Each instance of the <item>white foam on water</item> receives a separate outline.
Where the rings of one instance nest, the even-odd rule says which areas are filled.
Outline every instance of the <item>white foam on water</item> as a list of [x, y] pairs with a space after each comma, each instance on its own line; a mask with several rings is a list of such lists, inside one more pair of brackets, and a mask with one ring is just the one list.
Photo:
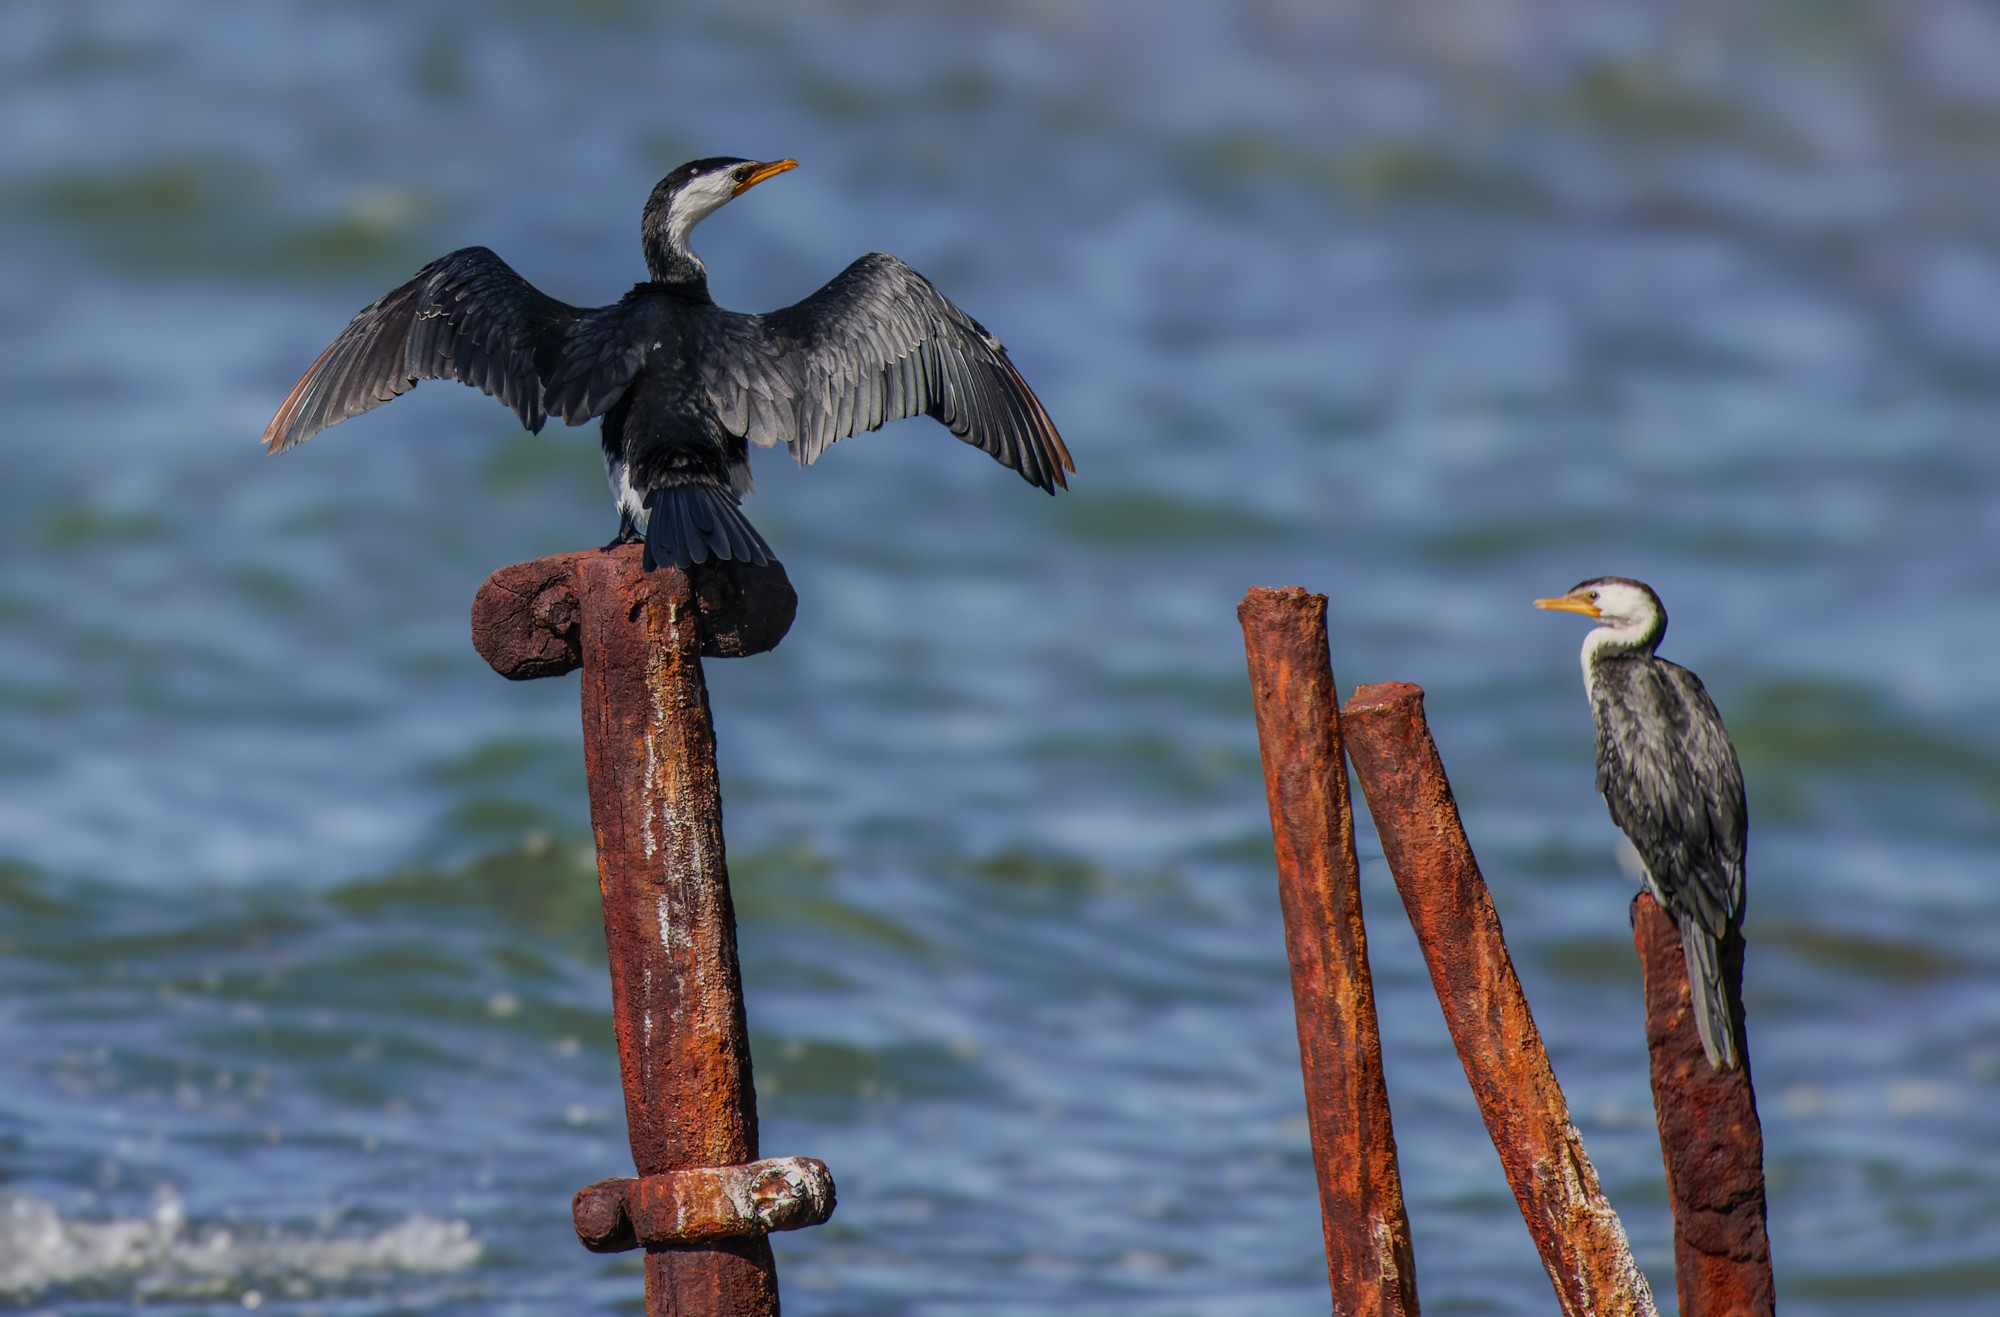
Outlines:
[[190, 1224], [180, 1197], [167, 1193], [145, 1217], [99, 1219], [65, 1218], [54, 1204], [28, 1194], [0, 1194], [0, 1298], [28, 1298], [56, 1288], [125, 1289], [148, 1298], [238, 1296], [246, 1306], [258, 1306], [267, 1290], [294, 1296], [337, 1289], [363, 1278], [377, 1279], [397, 1274], [435, 1274], [465, 1269], [482, 1253], [467, 1222], [416, 1215], [371, 1235], [319, 1235], [225, 1225]]

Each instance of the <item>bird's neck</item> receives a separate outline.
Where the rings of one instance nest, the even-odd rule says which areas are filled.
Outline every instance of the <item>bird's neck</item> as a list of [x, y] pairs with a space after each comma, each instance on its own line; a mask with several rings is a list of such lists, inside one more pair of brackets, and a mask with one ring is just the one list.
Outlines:
[[1642, 620], [1621, 627], [1599, 626], [1588, 633], [1583, 644], [1581, 658], [1587, 688], [1595, 689], [1594, 669], [1599, 662], [1623, 658], [1650, 657], [1656, 649], [1664, 633], [1664, 626]]
[[1597, 658], [1625, 657], [1637, 655], [1651, 655], [1656, 649], [1661, 639], [1664, 628], [1639, 621], [1618, 627], [1599, 626], [1588, 633], [1584, 641], [1583, 654], [1586, 665]]
[[691, 229], [703, 216], [669, 199], [664, 202], [657, 196], [649, 202], [642, 216], [641, 227], [642, 248], [651, 281], [678, 286], [706, 296], [706, 267], [690, 246]]
[[704, 263], [686, 246], [662, 241], [655, 242], [649, 234], [644, 247], [649, 278], [654, 281], [707, 297], [707, 273]]

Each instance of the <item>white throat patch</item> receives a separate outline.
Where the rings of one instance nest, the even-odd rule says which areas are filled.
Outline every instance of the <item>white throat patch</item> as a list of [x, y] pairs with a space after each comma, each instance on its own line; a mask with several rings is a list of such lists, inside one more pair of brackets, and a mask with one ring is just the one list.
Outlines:
[[732, 171], [725, 170], [695, 179], [675, 197], [668, 215], [668, 232], [671, 245], [682, 250], [689, 250], [689, 235], [697, 224], [733, 198], [737, 182]]

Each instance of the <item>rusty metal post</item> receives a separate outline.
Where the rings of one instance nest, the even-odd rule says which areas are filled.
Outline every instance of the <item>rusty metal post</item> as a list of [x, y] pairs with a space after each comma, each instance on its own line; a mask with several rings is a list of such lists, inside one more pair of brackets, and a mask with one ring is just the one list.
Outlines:
[[1379, 1031], [1366, 946], [1340, 720], [1325, 627], [1326, 597], [1294, 589], [1251, 589], [1238, 610], [1244, 635], [1270, 812], [1334, 1312], [1345, 1317], [1415, 1317], [1419, 1312], [1412, 1247], [1381, 1060]]
[[[756, 1109], [723, 841], [713, 731], [699, 655], [755, 653], [774, 646], [789, 626], [796, 601], [780, 567], [753, 569], [726, 563], [642, 573], [637, 545], [617, 550], [564, 555], [495, 572], [474, 602], [474, 642], [497, 670], [511, 677], [545, 676], [581, 665], [584, 738], [629, 1136], [640, 1180], [596, 1185], [579, 1194], [575, 1208], [580, 1236], [597, 1248], [645, 1246], [648, 1317], [767, 1317], [779, 1311], [775, 1266], [765, 1231], [778, 1218], [804, 1225], [832, 1210], [831, 1181], [825, 1184], [824, 1211], [770, 1211], [757, 1197], [791, 1194], [757, 1159]], [[733, 1191], [743, 1202], [715, 1203]]]
[[1346, 742], [1391, 870], [1423, 951], [1454, 1042], [1500, 1160], [1566, 1315], [1640, 1314], [1657, 1317], [1652, 1295], [1575, 1129], [1507, 951], [1497, 913], [1467, 841], [1442, 764], [1423, 717], [1421, 689], [1405, 682], [1363, 686], [1342, 710]]
[[1775, 1292], [1767, 1231], [1762, 1142], [1741, 1007], [1742, 939], [1734, 936], [1722, 945], [1725, 988], [1735, 1005], [1739, 1067], [1720, 1071], [1709, 1066], [1693, 1021], [1684, 953], [1678, 927], [1650, 893], [1641, 891], [1632, 903], [1633, 938], [1643, 970], [1652, 1083], [1674, 1225], [1680, 1317], [1767, 1317], [1775, 1311]]

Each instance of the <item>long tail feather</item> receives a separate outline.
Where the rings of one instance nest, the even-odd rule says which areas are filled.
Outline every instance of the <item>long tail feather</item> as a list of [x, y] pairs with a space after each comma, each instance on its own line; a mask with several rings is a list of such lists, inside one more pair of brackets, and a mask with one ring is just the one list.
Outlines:
[[1705, 1054], [1712, 1067], [1719, 1069], [1734, 1068], [1738, 1063], [1733, 1015], [1723, 979], [1720, 952], [1716, 939], [1693, 918], [1683, 916], [1679, 921], [1691, 992], [1691, 1008]]
[[711, 485], [680, 485], [649, 491], [645, 503], [648, 515], [644, 568], [649, 571], [666, 562], [683, 567], [706, 561], [710, 557], [765, 565], [774, 557], [768, 545], [745, 518], [735, 495], [723, 487]]

